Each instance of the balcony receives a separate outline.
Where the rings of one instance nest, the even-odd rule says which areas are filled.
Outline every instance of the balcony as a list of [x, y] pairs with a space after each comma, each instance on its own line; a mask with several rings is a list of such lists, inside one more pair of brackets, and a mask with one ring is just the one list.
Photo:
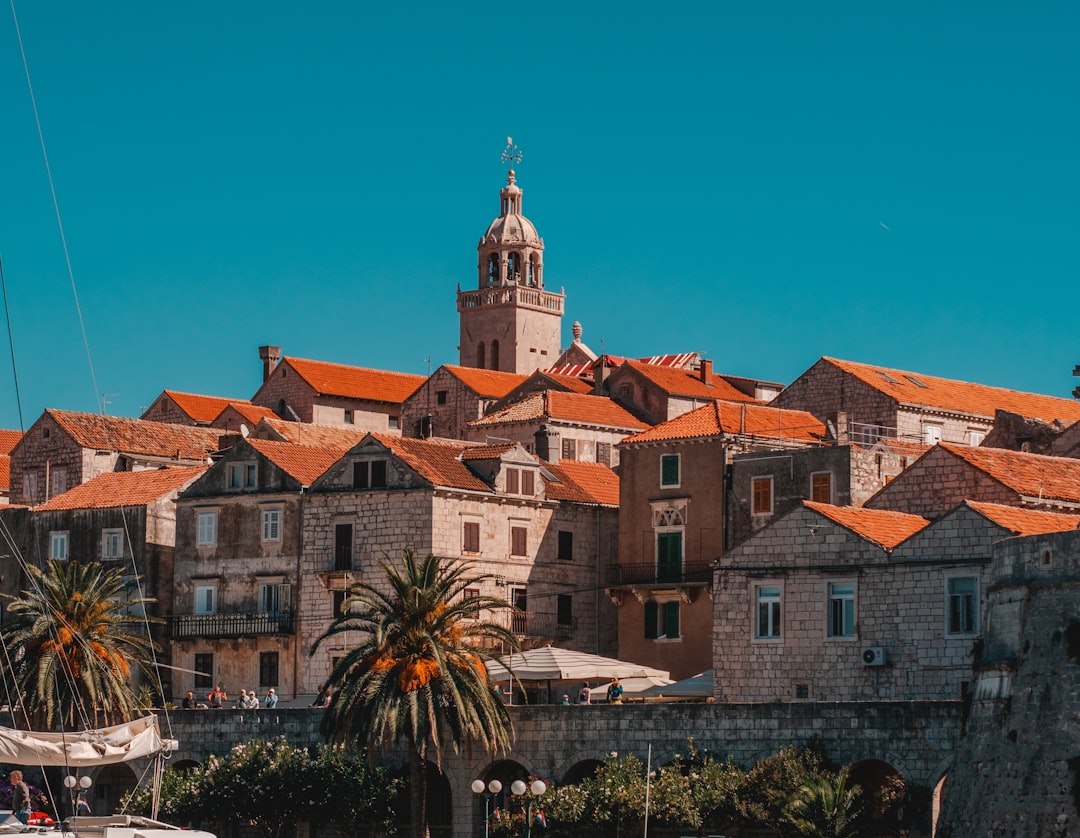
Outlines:
[[525, 613], [513, 614], [510, 619], [510, 630], [519, 637], [566, 638], [572, 637], [576, 627], [576, 619], [563, 617], [561, 621], [558, 614], [551, 612], [539, 612], [529, 611]]
[[615, 564], [607, 566], [607, 575], [606, 586], [611, 587], [631, 586], [635, 587], [648, 586], [662, 587], [696, 585], [701, 586], [711, 586], [713, 566], [709, 560], [708, 561], [684, 562], [680, 566], [659, 565], [655, 562], [635, 564]]
[[176, 615], [167, 618], [171, 640], [244, 638], [271, 635], [294, 634], [294, 613], [290, 611], [258, 611], [252, 612]]

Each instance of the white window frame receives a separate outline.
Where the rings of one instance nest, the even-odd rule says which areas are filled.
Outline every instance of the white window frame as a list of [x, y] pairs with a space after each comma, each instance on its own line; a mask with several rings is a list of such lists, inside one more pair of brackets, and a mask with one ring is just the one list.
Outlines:
[[[761, 517], [772, 515], [775, 510], [775, 489], [774, 480], [772, 475], [759, 475], [751, 477], [750, 486], [750, 503], [751, 515], [755, 517]], [[763, 481], [767, 481], [769, 488], [769, 508], [765, 511], [758, 511], [755, 507], [755, 487], [757, 483]]]
[[[979, 631], [980, 613], [981, 608], [980, 599], [980, 579], [978, 574], [963, 574], [956, 573], [946, 576], [944, 584], [945, 604], [945, 634], [949, 637], [969, 637], [977, 635]], [[967, 596], [967, 594], [956, 594], [951, 590], [952, 582], [968, 579], [974, 583], [974, 591], [970, 595], [973, 601], [972, 618], [972, 625], [966, 629], [957, 630], [952, 626], [953, 598], [959, 596]]]
[[120, 528], [107, 528], [102, 530], [101, 554], [103, 560], [112, 560], [124, 558], [124, 531]]
[[927, 445], [934, 445], [942, 441], [944, 428], [943, 424], [935, 423], [924, 423], [923, 428], [923, 442]]
[[291, 587], [288, 583], [278, 583], [261, 583], [259, 589], [258, 611], [269, 612], [279, 613], [286, 612], [290, 609]]
[[[680, 488], [681, 484], [682, 471], [681, 462], [681, 453], [671, 453], [661, 454], [659, 462], [659, 468], [660, 472], [659, 479], [660, 487], [666, 489]], [[677, 478], [674, 483], [664, 483], [664, 463], [667, 458], [675, 458], [677, 470]]]
[[217, 584], [196, 584], [194, 587], [194, 614], [217, 614]]
[[968, 444], [972, 446], [980, 446], [986, 436], [986, 431], [978, 429], [968, 429]]
[[[752, 637], [755, 642], [777, 643], [782, 641], [783, 633], [783, 598], [784, 590], [782, 582], [767, 582], [754, 583], [751, 604]], [[761, 633], [761, 605], [770, 605], [768, 619], [769, 633]], [[769, 592], [767, 599], [763, 592]]]
[[55, 497], [62, 494], [67, 491], [67, 471], [63, 468], [53, 468], [50, 473], [50, 497]]
[[198, 547], [207, 547], [216, 545], [217, 525], [217, 519], [218, 515], [217, 510], [196, 510], [196, 543]]
[[70, 540], [68, 531], [50, 531], [50, 541], [49, 558], [64, 561], [69, 559]]
[[266, 508], [262, 510], [262, 540], [265, 542], [281, 542], [282, 509], [278, 507], [271, 508]]
[[[847, 641], [854, 641], [857, 637], [857, 602], [858, 588], [857, 581], [853, 579], [837, 579], [826, 583], [826, 635], [830, 640]], [[834, 603], [842, 603], [844, 617], [843, 621], [844, 625], [839, 633], [834, 633], [833, 611], [836, 607]], [[845, 631], [847, 622], [846, 616], [850, 609], [850, 631]], [[850, 593], [836, 589], [848, 587], [851, 589]]]
[[227, 463], [225, 489], [230, 492], [237, 492], [250, 491], [256, 489], [258, 480], [257, 465], [256, 461], [236, 461]]

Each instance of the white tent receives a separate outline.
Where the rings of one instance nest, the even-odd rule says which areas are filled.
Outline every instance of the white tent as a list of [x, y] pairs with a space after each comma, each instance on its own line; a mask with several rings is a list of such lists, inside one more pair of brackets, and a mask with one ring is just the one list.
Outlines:
[[[577, 688], [587, 681], [592, 685], [609, 682], [614, 676], [623, 679], [647, 678], [669, 683], [669, 672], [625, 661], [557, 647], [547, 646], [505, 656], [487, 663], [488, 677], [497, 684], [512, 687], [519, 682], [525, 686], [546, 686], [548, 702], [567, 691], [576, 702]], [[604, 694], [602, 688], [593, 692], [597, 699], [602, 699]]]
[[714, 670], [710, 669], [696, 675], [665, 685], [658, 685], [645, 690], [642, 694], [643, 699], [695, 700], [702, 701], [712, 699], [714, 695]]

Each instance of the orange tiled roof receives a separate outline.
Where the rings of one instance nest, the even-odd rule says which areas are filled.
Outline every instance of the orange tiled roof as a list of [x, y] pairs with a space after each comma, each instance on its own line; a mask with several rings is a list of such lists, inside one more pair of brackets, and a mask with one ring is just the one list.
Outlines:
[[683, 396], [702, 399], [719, 399], [761, 403], [739, 390], [718, 374], [710, 374], [707, 381], [702, 381], [699, 371], [650, 364], [639, 361], [628, 360], [623, 364], [636, 371], [656, 386], [673, 396]]
[[[700, 354], [696, 352], [685, 353], [667, 354], [636, 359], [639, 363], [657, 366], [685, 369], [689, 369], [696, 366], [700, 363]], [[630, 359], [621, 356], [603, 355], [597, 360], [613, 368], [620, 366]]]
[[880, 437], [876, 442], [871, 445], [859, 445], [858, 447], [870, 449], [877, 446], [881, 446], [898, 455], [914, 457], [918, 457], [925, 453], [933, 446], [924, 443], [897, 439], [889, 437]]
[[344, 455], [351, 445], [323, 446], [319, 447], [276, 441], [248, 438], [248, 442], [253, 448], [303, 485], [308, 486]]
[[274, 416], [261, 419], [249, 438], [255, 437], [310, 446], [325, 446], [348, 449], [367, 436], [365, 431], [336, 427], [288, 421]]
[[230, 401], [214, 418], [215, 420], [227, 409], [231, 408], [237, 412], [243, 419], [253, 427], [260, 421], [265, 418], [274, 419], [278, 418], [276, 413], [269, 408], [252, 404], [249, 402], [240, 402]]
[[823, 361], [833, 365], [901, 403], [973, 414], [993, 420], [998, 407], [1028, 417], [1037, 418], [1047, 422], [1060, 419], [1069, 423], [1080, 420], [1080, 402], [1064, 398], [1022, 392], [1008, 389], [942, 378], [883, 367], [823, 357]]
[[23, 436], [22, 431], [0, 429], [0, 455], [8, 455], [14, 447]]
[[492, 493], [492, 488], [470, 470], [460, 458], [466, 448], [470, 453], [475, 449], [460, 443], [450, 443], [391, 436], [384, 434], [373, 433], [369, 434], [389, 449], [423, 478], [434, 486]]
[[527, 376], [497, 371], [450, 365], [445, 365], [444, 368], [480, 396], [488, 398], [502, 398], [523, 382], [527, 380]]
[[841, 507], [804, 500], [803, 506], [829, 519], [865, 539], [890, 550], [929, 524], [929, 520], [920, 516], [901, 512], [851, 507]]
[[216, 429], [164, 423], [96, 414], [46, 409], [46, 413], [82, 447], [94, 449], [152, 456], [185, 459], [205, 459], [208, 453], [217, 450], [220, 431]]
[[608, 467], [600, 463], [564, 460], [557, 464], [545, 464], [544, 468], [558, 478], [560, 482], [546, 481], [546, 496], [553, 500], [614, 506], [619, 506], [619, 477]]
[[593, 367], [596, 362], [586, 362], [588, 363], [569, 364], [548, 368], [542, 372], [548, 375], [571, 378], [580, 378], [583, 376], [591, 376]]
[[10, 456], [4, 454], [0, 456], [0, 490], [7, 490], [10, 486]]
[[587, 395], [550, 390], [534, 392], [501, 410], [469, 422], [470, 427], [534, 421], [547, 418], [580, 424], [596, 425], [626, 430], [640, 430], [650, 427], [608, 397]]
[[584, 394], [590, 393], [593, 388], [593, 383], [591, 378], [583, 378], [577, 375], [553, 373], [554, 372], [543, 372], [542, 375], [553, 382], [561, 385], [573, 392]]
[[498, 459], [515, 447], [514, 443], [504, 443], [495, 445], [477, 445], [464, 448], [460, 456], [462, 460], [483, 460]]
[[425, 376], [371, 369], [327, 362], [290, 357], [284, 357], [280, 363], [287, 363], [309, 384], [321, 394], [389, 403], [402, 403], [426, 380]]
[[623, 443], [651, 442], [741, 434], [811, 443], [821, 441], [826, 432], [824, 424], [806, 411], [780, 409], [754, 402], [737, 402], [717, 401], [702, 406], [627, 439]]
[[970, 508], [1013, 533], [1024, 536], [1070, 531], [1080, 527], [1080, 515], [1058, 513], [968, 500], [966, 503]]
[[185, 393], [166, 389], [163, 394], [169, 396], [172, 401], [192, 419], [196, 421], [212, 422], [228, 404], [247, 403], [247, 400], [241, 400], [196, 394]]
[[206, 472], [207, 466], [193, 467], [180, 467], [131, 472], [110, 472], [99, 475], [36, 507], [36, 511], [51, 511], [81, 509], [99, 509], [147, 505], [173, 492], [179, 491]]
[[938, 447], [962, 459], [1020, 495], [1047, 501], [1060, 500], [1071, 502], [1080, 502], [1080, 459], [1050, 456], [990, 448], [939, 443]]

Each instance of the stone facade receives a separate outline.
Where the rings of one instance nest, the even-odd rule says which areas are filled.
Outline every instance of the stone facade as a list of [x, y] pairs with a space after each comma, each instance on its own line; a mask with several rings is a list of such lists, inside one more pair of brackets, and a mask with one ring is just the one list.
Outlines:
[[496, 401], [524, 379], [515, 377], [495, 377], [495, 386], [492, 392], [479, 392], [476, 388], [456, 374], [453, 368], [443, 366], [436, 370], [403, 404], [401, 424], [404, 436], [416, 438], [467, 439], [467, 423], [483, 416]]

